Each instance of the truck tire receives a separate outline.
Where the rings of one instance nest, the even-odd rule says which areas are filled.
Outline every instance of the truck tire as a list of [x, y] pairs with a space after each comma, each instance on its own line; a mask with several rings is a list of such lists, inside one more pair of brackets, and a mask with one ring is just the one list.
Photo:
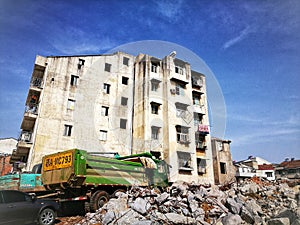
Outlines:
[[54, 212], [55, 211], [49, 208], [47, 208], [42, 210], [38, 217], [38, 224], [41, 225], [53, 225], [55, 221], [56, 217], [56, 213]]
[[91, 211], [95, 212], [96, 210], [100, 208], [107, 202], [108, 202], [109, 198], [109, 194], [107, 192], [103, 191], [96, 191], [92, 196], [90, 202], [90, 207]]

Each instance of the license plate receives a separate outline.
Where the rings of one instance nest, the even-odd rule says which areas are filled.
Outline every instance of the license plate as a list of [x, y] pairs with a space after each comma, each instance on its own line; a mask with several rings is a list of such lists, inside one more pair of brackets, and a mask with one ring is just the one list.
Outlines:
[[73, 158], [73, 152], [65, 152], [67, 153], [62, 153], [54, 155], [46, 156], [43, 161], [43, 170], [46, 171], [58, 169], [70, 167], [72, 166]]

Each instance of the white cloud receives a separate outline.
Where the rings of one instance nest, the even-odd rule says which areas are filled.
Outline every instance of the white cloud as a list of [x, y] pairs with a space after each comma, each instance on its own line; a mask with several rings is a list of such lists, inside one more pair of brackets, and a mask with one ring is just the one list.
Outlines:
[[182, 11], [182, 5], [183, 1], [181, 0], [174, 1], [166, 0], [162, 1], [162, 0], [160, 1], [156, 1], [157, 6], [158, 8], [158, 12], [169, 20], [169, 22], [176, 22], [181, 16], [183, 12]]
[[246, 38], [249, 33], [253, 32], [253, 29], [248, 26], [243, 30], [242, 30], [238, 36], [234, 38], [233, 38], [228, 41], [223, 45], [223, 49], [226, 49], [232, 46]]
[[291, 128], [289, 129], [263, 129], [252, 131], [252, 133], [248, 134], [239, 134], [239, 135], [235, 137], [231, 137], [232, 142], [235, 147], [238, 146], [244, 146], [250, 144], [260, 143], [273, 142], [280, 141], [277, 139], [282, 138], [286, 140], [286, 137], [294, 138], [296, 135], [300, 133], [300, 129], [295, 128]]

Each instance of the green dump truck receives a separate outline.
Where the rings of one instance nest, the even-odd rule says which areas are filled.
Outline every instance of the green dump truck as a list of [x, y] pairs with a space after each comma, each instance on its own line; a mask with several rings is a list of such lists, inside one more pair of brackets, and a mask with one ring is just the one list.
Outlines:
[[136, 186], [147, 186], [166, 187], [168, 184], [168, 165], [163, 161], [154, 159], [150, 153], [144, 153], [121, 157], [116, 153], [112, 158], [99, 153], [91, 153], [84, 150], [74, 149], [66, 151], [44, 156], [42, 161], [43, 165], [42, 170], [42, 182], [47, 190], [58, 191], [61, 201], [84, 201], [86, 210], [94, 211], [101, 207], [106, 202], [118, 191], [126, 191], [129, 187]]

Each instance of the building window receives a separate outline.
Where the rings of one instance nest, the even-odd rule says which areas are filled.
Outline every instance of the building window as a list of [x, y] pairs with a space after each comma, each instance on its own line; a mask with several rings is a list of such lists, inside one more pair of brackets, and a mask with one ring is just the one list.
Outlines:
[[226, 174], [226, 163], [220, 162], [220, 170], [221, 174]]
[[151, 139], [154, 140], [158, 140], [159, 138], [159, 129], [161, 128], [153, 126], [151, 128]]
[[157, 92], [158, 86], [159, 88], [159, 83], [154, 81], [151, 81], [151, 91], [153, 91]]
[[193, 100], [193, 105], [197, 105], [200, 106], [201, 104], [201, 95], [199, 94], [195, 94], [194, 92], [192, 96]]
[[109, 107], [103, 106], [102, 105], [101, 114], [103, 116], [108, 116], [108, 111]]
[[177, 73], [181, 75], [184, 75], [184, 68], [180, 66], [176, 65], [175, 68], [175, 73]]
[[120, 128], [122, 129], [126, 129], [127, 121], [126, 119], [120, 119]]
[[107, 63], [105, 63], [105, 71], [110, 72], [111, 72], [111, 64]]
[[203, 115], [199, 113], [194, 113], [194, 125], [197, 126], [202, 123], [202, 121]]
[[110, 84], [108, 84], [104, 83], [103, 89], [104, 93], [109, 94], [110, 92]]
[[71, 136], [72, 130], [72, 125], [64, 125], [64, 136]]
[[106, 141], [107, 139], [107, 131], [103, 130], [100, 130], [100, 140], [102, 141]]
[[158, 72], [158, 64], [156, 63], [151, 62], [151, 72], [156, 73]]
[[217, 149], [220, 151], [224, 150], [223, 149], [223, 143], [218, 141], [216, 144], [217, 145]]
[[197, 158], [197, 170], [198, 174], [205, 174], [206, 172], [206, 160], [201, 158]]
[[176, 83], [175, 90], [176, 95], [179, 95], [184, 96], [185, 94], [185, 85]]
[[72, 99], [68, 99], [67, 108], [69, 110], [74, 110], [75, 102], [76, 101]]
[[71, 81], [70, 82], [71, 86], [77, 86], [78, 82], [79, 76], [73, 75], [71, 75]]
[[123, 106], [127, 106], [128, 102], [128, 98], [124, 97], [121, 97], [121, 105]]
[[177, 137], [177, 141], [178, 143], [182, 143], [186, 144], [189, 143], [189, 132], [188, 127], [178, 126], [180, 125], [176, 126]]
[[176, 115], [177, 117], [186, 118], [188, 114], [188, 110], [187, 109], [188, 105], [177, 103], [175, 103], [176, 109]]
[[129, 78], [127, 77], [122, 76], [122, 84], [127, 85], [128, 85], [128, 82]]
[[151, 103], [151, 113], [154, 114], [158, 114], [158, 112], [160, 104], [152, 102]]
[[273, 177], [273, 172], [266, 172], [267, 177]]
[[84, 65], [85, 61], [86, 60], [80, 59], [79, 60], [78, 65], [78, 69], [82, 69], [80, 68]]
[[178, 166], [179, 170], [192, 169], [191, 164], [192, 164], [191, 155], [190, 153], [186, 152], [177, 152], [178, 160]]
[[129, 66], [129, 58], [125, 57], [123, 57], [123, 65]]
[[205, 136], [199, 134], [199, 132], [195, 132], [195, 144], [197, 149], [205, 150], [207, 146], [206, 145]]

